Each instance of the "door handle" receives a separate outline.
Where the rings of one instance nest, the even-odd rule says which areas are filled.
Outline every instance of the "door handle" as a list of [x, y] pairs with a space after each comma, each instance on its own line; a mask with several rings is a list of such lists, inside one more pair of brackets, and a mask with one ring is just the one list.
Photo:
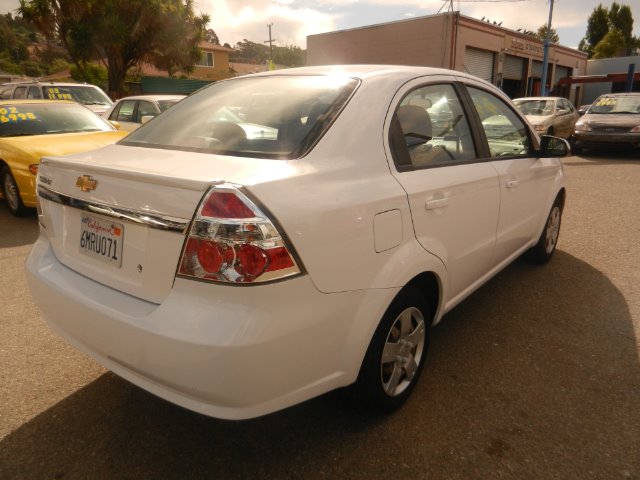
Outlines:
[[426, 202], [425, 206], [427, 210], [432, 210], [444, 207], [449, 204], [448, 203], [448, 198], [440, 198], [442, 199], [437, 199], [426, 201]]
[[505, 185], [507, 189], [508, 188], [514, 188], [518, 186], [519, 182], [516, 180], [510, 180], [512, 181], [507, 181]]

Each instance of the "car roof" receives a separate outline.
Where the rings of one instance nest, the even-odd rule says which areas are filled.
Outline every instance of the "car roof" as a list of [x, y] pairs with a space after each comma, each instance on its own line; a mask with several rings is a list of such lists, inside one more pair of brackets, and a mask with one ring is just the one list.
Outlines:
[[48, 106], [52, 104], [77, 104], [77, 102], [66, 100], [58, 100], [36, 99], [0, 99], [0, 104], [4, 105], [7, 104], [17, 105], [26, 104], [44, 104]]
[[130, 100], [153, 100], [157, 101], [162, 100], [171, 100], [175, 99], [179, 100], [185, 98], [187, 95], [181, 95], [175, 94], [177, 95], [165, 94], [160, 94], [156, 95], [137, 95], [124, 97], [117, 100], [117, 101]]
[[514, 99], [514, 101], [521, 100], [553, 100], [564, 99], [564, 97], [549, 97], [551, 96], [545, 97], [539, 96], [537, 97], [521, 97]]
[[397, 78], [409, 80], [413, 78], [421, 76], [440, 75], [453, 75], [470, 79], [491, 85], [490, 83], [483, 80], [478, 77], [462, 72], [440, 68], [430, 67], [398, 65], [362, 65], [330, 65], [303, 67], [264, 72], [248, 75], [252, 77], [273, 76], [304, 75], [340, 75], [363, 79], [368, 78], [382, 76], [392, 76]]
[[48, 85], [53, 86], [76, 86], [95, 87], [95, 85], [90, 84], [86, 83], [66, 82], [61, 82], [39, 81], [36, 80], [32, 81], [25, 80], [21, 81], [8, 82], [1, 85], [4, 86], [30, 86], [28, 85], [37, 86], [43, 85], [46, 86]]

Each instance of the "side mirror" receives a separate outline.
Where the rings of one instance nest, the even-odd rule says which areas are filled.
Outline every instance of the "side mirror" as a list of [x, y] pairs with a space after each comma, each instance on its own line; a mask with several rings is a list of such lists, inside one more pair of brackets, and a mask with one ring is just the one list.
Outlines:
[[571, 149], [567, 140], [561, 138], [548, 135], [541, 136], [540, 148], [538, 152], [538, 157], [542, 158], [565, 157], [570, 155]]
[[141, 124], [145, 124], [154, 118], [156, 117], [153, 115], [145, 115], [141, 117]]
[[121, 128], [121, 126], [119, 122], [111, 120], [108, 120], [108, 121], [116, 130], [120, 130]]

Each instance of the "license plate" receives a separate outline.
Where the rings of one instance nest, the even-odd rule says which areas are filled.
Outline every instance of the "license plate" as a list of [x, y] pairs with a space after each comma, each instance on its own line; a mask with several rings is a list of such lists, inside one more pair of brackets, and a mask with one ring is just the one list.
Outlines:
[[82, 253], [107, 263], [120, 267], [122, 263], [122, 249], [124, 229], [122, 224], [105, 221], [89, 215], [86, 215], [81, 218], [81, 226], [79, 244], [81, 254]]

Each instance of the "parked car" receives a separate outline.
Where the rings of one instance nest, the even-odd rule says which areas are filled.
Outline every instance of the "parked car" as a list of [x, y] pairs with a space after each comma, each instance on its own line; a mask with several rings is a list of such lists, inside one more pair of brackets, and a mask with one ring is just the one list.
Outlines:
[[95, 113], [101, 114], [107, 110], [113, 103], [110, 99], [99, 87], [89, 84], [54, 82], [26, 81], [7, 83], [0, 86], [0, 99], [34, 99], [57, 100], [73, 100], [85, 106]]
[[571, 103], [567, 99], [560, 97], [526, 97], [513, 100], [520, 111], [525, 115], [536, 131], [540, 134], [556, 135], [564, 138], [568, 138], [572, 135], [574, 126], [579, 117], [578, 113]]
[[24, 215], [31, 208], [36, 207], [36, 199], [35, 184], [40, 158], [45, 155], [62, 155], [91, 150], [112, 143], [126, 136], [126, 132], [119, 132], [109, 124], [86, 108], [74, 102], [64, 101], [51, 102], [42, 100], [0, 100], [0, 196], [6, 200], [12, 214], [19, 216]]
[[[116, 145], [92, 153], [42, 160], [38, 185], [41, 231], [27, 262], [29, 285], [43, 316], [62, 336], [117, 374], [159, 396], [191, 410], [226, 419], [244, 419], [269, 413], [340, 387], [352, 386], [365, 403], [387, 412], [399, 407], [413, 391], [425, 363], [432, 324], [522, 253], [541, 264], [550, 260], [556, 248], [565, 198], [564, 176], [560, 158], [570, 151], [564, 139], [537, 136], [510, 100], [493, 85], [463, 73], [422, 67], [362, 66], [311, 67], [270, 72], [218, 82], [188, 97]], [[270, 92], [274, 102], [262, 118], [278, 135], [249, 138], [239, 122], [209, 120], [223, 110], [258, 92]], [[455, 121], [431, 122], [427, 97], [446, 103]], [[482, 121], [498, 113], [506, 119], [499, 136], [487, 135]]]
[[108, 120], [118, 122], [123, 130], [131, 132], [147, 121], [163, 112], [185, 97], [185, 95], [142, 95], [121, 98], [105, 112], [101, 115]]
[[572, 138], [572, 149], [574, 153], [581, 153], [584, 148], [613, 147], [625, 147], [640, 148], [640, 93], [614, 93], [600, 96], [595, 100], [586, 114], [582, 116], [575, 126], [574, 134]]

